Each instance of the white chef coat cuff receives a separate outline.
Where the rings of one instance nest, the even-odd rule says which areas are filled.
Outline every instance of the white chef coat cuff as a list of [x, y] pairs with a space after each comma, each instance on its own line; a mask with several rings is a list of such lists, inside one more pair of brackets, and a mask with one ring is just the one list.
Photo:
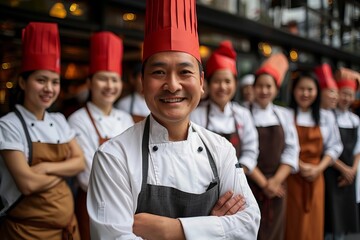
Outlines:
[[293, 174], [298, 172], [299, 170], [299, 166], [298, 161], [293, 160], [291, 161], [290, 161], [286, 159], [282, 159], [281, 162], [283, 164], [289, 165], [291, 168], [291, 173]]
[[179, 219], [181, 222], [184, 231], [185, 237], [186, 239], [190, 240], [194, 239], [198, 240], [205, 239], [203, 240], [214, 239], [224, 239], [225, 233], [219, 217], [215, 216], [207, 216], [203, 217], [180, 218]]
[[251, 172], [252, 174], [252, 172], [255, 168], [257, 164], [257, 161], [253, 159], [249, 158], [241, 157], [239, 160], [240, 164], [241, 164], [247, 168], [250, 174]]
[[335, 163], [338, 159], [341, 154], [340, 152], [340, 154], [334, 151], [326, 151], [325, 154], [326, 155], [330, 156], [332, 158], [332, 162]]

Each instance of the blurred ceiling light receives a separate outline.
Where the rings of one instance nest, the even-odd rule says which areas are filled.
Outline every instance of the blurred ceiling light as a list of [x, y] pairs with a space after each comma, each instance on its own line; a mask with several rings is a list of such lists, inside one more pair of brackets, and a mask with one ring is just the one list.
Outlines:
[[68, 65], [65, 72], [65, 78], [68, 79], [75, 79], [76, 75], [76, 65], [73, 63], [72, 63], [68, 64]]
[[6, 88], [10, 89], [13, 88], [13, 83], [9, 81], [7, 82], [6, 83]]
[[298, 52], [295, 50], [291, 50], [290, 53], [290, 59], [294, 62], [298, 61]]
[[201, 45], [199, 49], [201, 58], [205, 59], [209, 57], [210, 53], [210, 50], [207, 46]]
[[272, 48], [270, 44], [266, 43], [262, 43], [264, 42], [258, 44], [260, 45], [258, 46], [260, 51], [261, 51], [264, 56], [270, 56], [272, 52]]
[[123, 16], [123, 20], [126, 21], [135, 21], [136, 19], [136, 14], [132, 13], [124, 13]]
[[50, 10], [49, 15], [53, 17], [61, 18], [62, 19], [66, 17], [67, 16], [67, 12], [64, 6], [61, 2], [58, 2], [53, 5], [53, 6]]
[[72, 3], [69, 8], [70, 14], [74, 15], [75, 16], [81, 16], [83, 15], [83, 11], [79, 4], [75, 3]]
[[18, 7], [20, 4], [20, 0], [10, 0], [10, 6], [13, 7]]
[[3, 70], [10, 69], [12, 67], [10, 62], [5, 62], [4, 64], [3, 62], [1, 66]]

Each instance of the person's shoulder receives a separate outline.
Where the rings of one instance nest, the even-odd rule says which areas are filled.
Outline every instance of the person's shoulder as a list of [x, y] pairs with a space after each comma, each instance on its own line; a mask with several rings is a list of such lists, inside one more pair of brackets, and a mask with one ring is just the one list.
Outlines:
[[14, 119], [18, 119], [17, 118], [16, 114], [12, 111], [13, 112], [10, 112], [6, 114], [0, 118], [0, 121], [5, 122], [14, 121]]
[[208, 144], [212, 146], [213, 147], [218, 147], [223, 146], [227, 147], [231, 145], [232, 146], [230, 142], [225, 138], [220, 135], [209, 130], [193, 122], [192, 121], [192, 126], [197, 133], [198, 133], [200, 137], [204, 142], [206, 144]]
[[243, 106], [237, 102], [233, 101], [235, 102], [232, 102], [232, 109], [235, 110], [233, 111], [237, 113], [248, 114], [250, 115], [251, 114], [249, 109]]
[[128, 119], [132, 119], [132, 116], [127, 112], [121, 109], [116, 108], [112, 108], [114, 109], [112, 110], [116, 116], [123, 117]]
[[85, 116], [86, 111], [84, 107], [83, 107], [79, 109], [74, 112], [68, 117], [68, 121], [71, 121], [69, 122], [76, 120], [84, 118]]
[[122, 97], [114, 104], [115, 107], [119, 109], [127, 109], [129, 106], [131, 102], [132, 95], [130, 93], [129, 95]]

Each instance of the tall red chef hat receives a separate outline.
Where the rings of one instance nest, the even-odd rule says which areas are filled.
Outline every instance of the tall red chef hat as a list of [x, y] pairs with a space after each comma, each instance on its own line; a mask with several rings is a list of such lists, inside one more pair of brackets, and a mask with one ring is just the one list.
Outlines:
[[112, 32], [103, 31], [96, 33], [91, 36], [90, 59], [90, 67], [89, 71], [90, 75], [95, 73], [99, 71], [108, 71], [117, 72], [121, 77], [122, 73], [122, 69], [123, 45], [122, 40]]
[[22, 30], [22, 61], [21, 72], [31, 71], [38, 70], [48, 70], [60, 73], [60, 41], [58, 28], [56, 23], [31, 22]]
[[285, 55], [281, 53], [277, 53], [272, 55], [267, 59], [265, 60], [255, 74], [258, 76], [262, 74], [268, 74], [272, 76], [274, 78], [276, 83], [278, 87], [280, 87], [287, 70], [288, 70], [289, 64], [287, 59]]
[[338, 69], [335, 74], [335, 78], [337, 81], [337, 85], [339, 89], [347, 87], [352, 89], [355, 91], [356, 91], [359, 85], [360, 78], [360, 74], [357, 72], [347, 68], [342, 67]]
[[165, 51], [176, 51], [185, 52], [191, 54], [199, 61], [201, 61], [199, 49], [198, 31], [196, 9], [196, 0], [146, 0], [146, 11], [145, 32], [143, 54], [143, 61], [144, 61], [153, 54]]
[[226, 41], [221, 42], [219, 46], [213, 53], [208, 60], [206, 66], [206, 73], [207, 77], [210, 77], [215, 71], [225, 69], [229, 69], [236, 77], [237, 75], [236, 62], [236, 53], [231, 42], [226, 40]]
[[333, 76], [333, 74], [330, 65], [326, 63], [323, 64], [316, 67], [315, 67], [314, 71], [318, 78], [321, 90], [322, 89], [338, 89], [337, 85]]

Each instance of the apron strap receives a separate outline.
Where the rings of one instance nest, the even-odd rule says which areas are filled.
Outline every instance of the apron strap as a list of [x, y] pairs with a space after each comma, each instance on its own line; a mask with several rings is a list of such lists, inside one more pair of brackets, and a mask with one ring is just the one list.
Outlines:
[[19, 119], [21, 123], [25, 133], [26, 138], [28, 145], [29, 156], [28, 157], [29, 164], [31, 167], [32, 163], [32, 143], [28, 130], [27, 126], [23, 117], [20, 112], [19, 112], [17, 108], [15, 108], [14, 111], [17, 116]]
[[94, 126], [96, 132], [99, 138], [99, 139], [103, 139], [102, 138], [98, 129], [96, 126], [95, 121], [92, 116], [86, 104], [85, 107], [85, 108], [88, 115], [91, 121], [93, 126]]

